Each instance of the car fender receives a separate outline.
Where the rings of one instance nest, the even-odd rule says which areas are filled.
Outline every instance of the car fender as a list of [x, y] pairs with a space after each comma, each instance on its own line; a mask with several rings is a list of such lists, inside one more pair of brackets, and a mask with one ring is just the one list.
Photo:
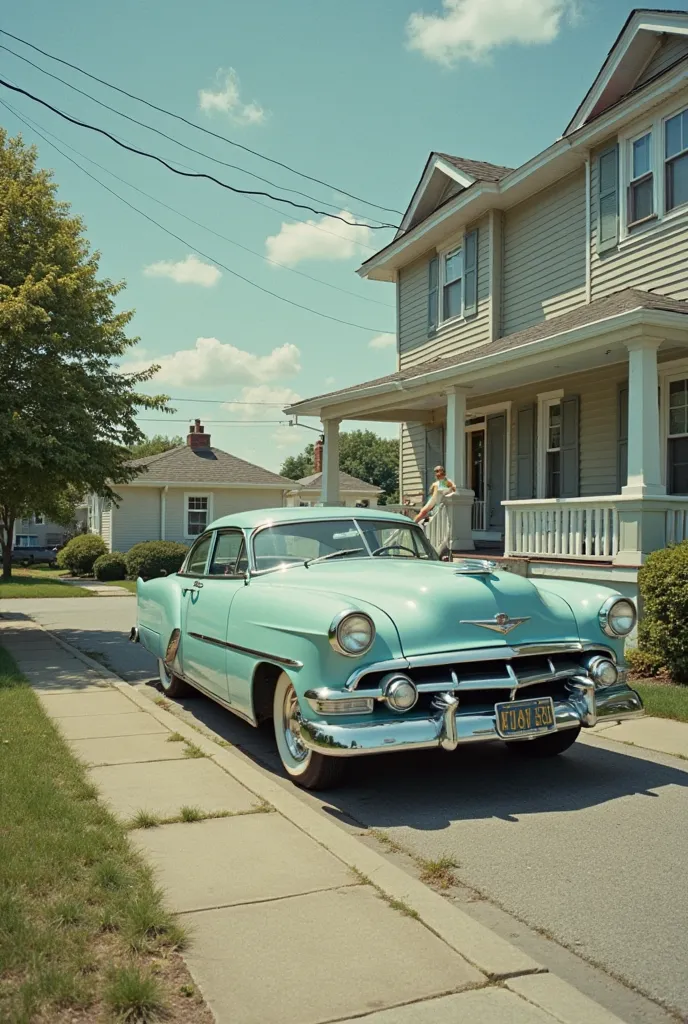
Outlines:
[[611, 598], [623, 599], [624, 595], [613, 588], [593, 583], [556, 579], [532, 580], [544, 598], [545, 594], [551, 598], [563, 600], [569, 605], [577, 623], [581, 642], [609, 647], [614, 651], [619, 661], [623, 661], [624, 638], [611, 638], [601, 628], [599, 614], [604, 603]]

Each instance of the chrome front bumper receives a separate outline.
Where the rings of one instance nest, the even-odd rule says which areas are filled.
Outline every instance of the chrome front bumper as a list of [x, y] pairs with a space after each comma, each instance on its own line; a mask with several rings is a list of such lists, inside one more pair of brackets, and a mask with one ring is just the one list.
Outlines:
[[[462, 713], [459, 702], [452, 692], [440, 694], [436, 702], [437, 712], [424, 717], [398, 716], [393, 720], [376, 721], [373, 716], [352, 724], [321, 720], [301, 719], [301, 739], [308, 748], [330, 756], [346, 757], [405, 750], [440, 748], [451, 751], [460, 744], [501, 739], [497, 731], [494, 713]], [[642, 717], [644, 712], [640, 695], [624, 683], [596, 690], [591, 679], [581, 675], [571, 680], [571, 694], [568, 699], [553, 702], [557, 730], [579, 727], [593, 728], [601, 720], [620, 721]], [[530, 737], [509, 742], [529, 742]]]

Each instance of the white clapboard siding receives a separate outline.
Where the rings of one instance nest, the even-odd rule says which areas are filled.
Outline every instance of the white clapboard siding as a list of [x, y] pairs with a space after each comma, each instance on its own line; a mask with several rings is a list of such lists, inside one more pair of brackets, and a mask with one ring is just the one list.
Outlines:
[[560, 315], [585, 302], [586, 253], [585, 198], [585, 178], [583, 172], [577, 172], [506, 212], [503, 221], [502, 334], [508, 335]]
[[653, 55], [637, 82], [635, 88], [640, 87], [669, 68], [675, 63], [688, 55], [688, 39], [681, 35], [667, 35]]
[[436, 254], [434, 250], [400, 271], [399, 280], [399, 341], [400, 365], [402, 369], [430, 359], [450, 357], [461, 350], [489, 342], [489, 318], [490, 250], [489, 219], [483, 218], [478, 223], [466, 226], [467, 233], [478, 228], [478, 310], [475, 316], [445, 326], [441, 325], [432, 336], [428, 338], [428, 262]]

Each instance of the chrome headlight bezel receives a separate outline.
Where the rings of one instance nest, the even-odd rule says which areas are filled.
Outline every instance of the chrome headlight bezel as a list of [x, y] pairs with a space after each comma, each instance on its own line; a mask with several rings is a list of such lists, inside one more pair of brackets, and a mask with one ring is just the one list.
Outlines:
[[[601, 630], [608, 636], [617, 639], [623, 638], [629, 635], [635, 627], [637, 620], [637, 610], [633, 601], [628, 598], [614, 596], [607, 599], [600, 608], [599, 615], [599, 622]], [[612, 626], [613, 609], [620, 604], [624, 604], [629, 606], [632, 612], [632, 620], [630, 628], [619, 631]]]
[[[347, 657], [362, 657], [370, 650], [374, 642], [376, 633], [374, 622], [368, 614], [354, 609], [348, 609], [341, 612], [333, 619], [328, 632], [328, 638], [331, 646], [338, 653]], [[353, 618], [363, 619], [369, 626], [369, 638], [365, 647], [354, 650], [348, 649], [343, 641], [346, 625]]]
[[[592, 678], [597, 688], [603, 688], [615, 685], [619, 682], [620, 674], [618, 667], [612, 658], [601, 655], [596, 655], [588, 661], [587, 668], [588, 675]], [[607, 669], [609, 665], [613, 671], [614, 678], [605, 682], [602, 677], [603, 672]]]
[[[403, 673], [393, 672], [383, 678], [380, 685], [384, 693], [385, 700], [389, 708], [397, 714], [403, 714], [413, 709], [418, 701], [418, 691], [416, 685], [412, 679]], [[395, 701], [395, 692], [403, 687], [408, 688], [411, 692], [411, 701], [405, 705], [398, 705]]]

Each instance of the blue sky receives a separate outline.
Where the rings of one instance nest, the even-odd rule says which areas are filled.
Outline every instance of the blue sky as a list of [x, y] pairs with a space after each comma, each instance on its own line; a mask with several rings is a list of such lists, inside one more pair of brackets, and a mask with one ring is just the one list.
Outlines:
[[[560, 136], [632, 7], [626, 0], [399, 0], [252, 0], [199, 0], [193, 5], [174, 0], [121, 0], [116, 4], [23, 0], [3, 21], [3, 28], [87, 70], [232, 139], [370, 201], [403, 211], [431, 149], [516, 167]], [[279, 406], [257, 404], [330, 391], [395, 370], [395, 349], [378, 336], [394, 330], [394, 286], [359, 280], [354, 269], [392, 234], [323, 220], [303, 210], [293, 212], [316, 227], [294, 225], [287, 207], [264, 199], [278, 214], [205, 181], [182, 179], [88, 131], [69, 124], [27, 99], [1, 91], [2, 98], [66, 144], [183, 214], [244, 246], [353, 294], [346, 294], [264, 261], [135, 192], [69, 149], [64, 151], [132, 203], [190, 244], [175, 240], [122, 204], [0, 106], [0, 124], [38, 144], [41, 165], [54, 168], [61, 194], [84, 219], [91, 244], [101, 252], [103, 274], [128, 283], [120, 305], [137, 310], [130, 331], [141, 339], [131, 361], [163, 363], [163, 372], [154, 389], [174, 396], [175, 417], [140, 423], [146, 433], [185, 433], [189, 418], [202, 417], [217, 446], [273, 469], [317, 435], [258, 421], [284, 419]], [[282, 188], [298, 189], [357, 218], [394, 217], [301, 178], [159, 114], [58, 65], [5, 37], [1, 42], [99, 99], [203, 152], [270, 179]], [[173, 162], [210, 173], [240, 188], [261, 188], [310, 203], [189, 151], [120, 118], [0, 49], [0, 68], [5, 77], [74, 115]], [[217, 265], [214, 260], [295, 302], [360, 326], [340, 325], [265, 295]], [[193, 245], [212, 258], [193, 255]]]

